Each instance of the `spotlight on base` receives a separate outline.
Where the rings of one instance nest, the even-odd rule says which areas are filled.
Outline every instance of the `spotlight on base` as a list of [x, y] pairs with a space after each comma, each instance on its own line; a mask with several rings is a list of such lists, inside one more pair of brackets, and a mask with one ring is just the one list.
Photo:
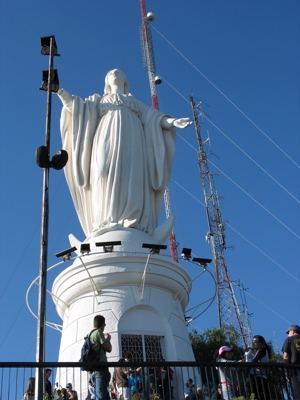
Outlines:
[[211, 263], [212, 259], [198, 258], [194, 258], [193, 257], [192, 262], [196, 262], [197, 263], [203, 267], [206, 267], [208, 263]]
[[59, 258], [61, 257], [63, 261], [67, 261], [71, 259], [72, 258], [71, 253], [77, 250], [77, 249], [74, 245], [74, 247], [67, 249], [56, 254], [55, 254], [57, 258]]
[[109, 252], [113, 252], [114, 248], [114, 246], [119, 245], [121, 245], [121, 241], [113, 241], [109, 242], [98, 242], [94, 244], [98, 247], [103, 247], [104, 252], [107, 253]]
[[181, 258], [182, 256], [183, 260], [188, 261], [190, 260], [191, 256], [192, 249], [187, 248], [183, 248], [181, 254]]
[[83, 254], [88, 253], [86, 254], [90, 253], [91, 249], [90, 248], [90, 244], [88, 243], [84, 243], [82, 244], [81, 245], [80, 252]]
[[148, 248], [150, 249], [150, 253], [153, 254], [159, 254], [160, 252], [160, 250], [168, 248], [167, 247], [167, 245], [150, 244], [148, 244], [144, 243], [143, 245], [142, 243], [142, 248]]

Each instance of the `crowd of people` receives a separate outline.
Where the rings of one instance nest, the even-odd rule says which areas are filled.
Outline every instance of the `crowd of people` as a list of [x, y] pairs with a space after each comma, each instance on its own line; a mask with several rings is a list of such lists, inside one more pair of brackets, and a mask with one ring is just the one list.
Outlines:
[[[271, 355], [271, 349], [262, 335], [255, 335], [252, 340], [252, 347], [248, 348], [245, 354], [245, 358], [240, 360], [233, 360], [234, 350], [228, 346], [223, 346], [219, 349], [216, 361], [224, 363], [237, 362], [250, 362], [258, 365], [247, 370], [246, 385], [250, 393], [254, 395], [256, 400], [269, 400], [273, 399], [274, 393], [274, 378], [271, 383], [266, 368], [260, 366], [259, 363], [269, 363]], [[217, 367], [220, 381], [218, 388], [218, 398], [222, 400], [231, 400], [236, 397], [239, 389], [239, 379], [238, 370], [243, 369], [234, 367], [221, 366]], [[290, 364], [300, 364], [300, 327], [297, 325], [291, 325], [286, 332], [288, 336], [284, 343], [282, 348], [283, 356], [283, 361]], [[300, 400], [300, 369], [294, 369], [290, 370], [286, 369], [285, 377], [286, 377], [287, 388], [286, 392], [290, 399], [295, 400]], [[276, 398], [279, 393], [275, 393]]]
[[[85, 400], [174, 400], [173, 391], [174, 370], [162, 364], [166, 361], [161, 358], [157, 367], [149, 367], [143, 376], [141, 367], [132, 367], [132, 354], [127, 354], [126, 358], [119, 360], [123, 365], [115, 369], [111, 376], [107, 366], [89, 372], [89, 385]], [[238, 396], [240, 389], [239, 373], [244, 370], [247, 372], [242, 374], [245, 388], [245, 382], [250, 394], [253, 392], [255, 400], [273, 400], [269, 371], [260, 363], [269, 363], [271, 355], [271, 349], [262, 335], [255, 335], [252, 340], [252, 346], [246, 350], [244, 359], [234, 360], [234, 349], [226, 345], [220, 347], [216, 361], [221, 364], [216, 367], [219, 380], [219, 384], [217, 390], [216, 399], [225, 400], [231, 400]], [[89, 335], [92, 347], [99, 352], [99, 361], [107, 361], [106, 353], [112, 350], [110, 334], [104, 334], [105, 318], [98, 314], [94, 319], [94, 328]], [[288, 336], [283, 345], [282, 349], [284, 362], [290, 364], [300, 364], [300, 326], [292, 325], [285, 331]], [[45, 400], [78, 400], [77, 391], [73, 389], [72, 383], [67, 383], [65, 388], [57, 388], [53, 391], [50, 379], [52, 369], [45, 369]], [[286, 376], [287, 393], [291, 400], [300, 400], [300, 368], [291, 369], [285, 368]], [[192, 379], [188, 378], [185, 384], [184, 396], [186, 400], [204, 400], [202, 389], [196, 388]], [[31, 376], [28, 380], [27, 388], [22, 400], [35, 400], [35, 378]], [[245, 364], [231, 366], [230, 362], [252, 362], [248, 369]], [[129, 361], [129, 366], [124, 365]]]
[[[163, 366], [159, 367], [150, 367], [146, 376], [142, 377], [140, 366], [136, 368], [122, 366], [115, 369], [115, 370], [112, 376], [111, 385], [111, 398], [116, 398], [119, 400], [142, 400], [145, 392], [148, 397], [154, 400], [157, 399], [172, 399], [172, 383], [174, 371], [171, 368]], [[132, 355], [130, 352], [125, 359], [120, 359], [119, 362], [133, 362]], [[158, 362], [163, 363], [165, 360], [161, 358]]]
[[[53, 390], [51, 381], [49, 379], [52, 373], [52, 369], [45, 369], [45, 388], [44, 399], [47, 400], [78, 400], [77, 391], [73, 389], [72, 383], [67, 383], [65, 388], [58, 387]], [[22, 400], [35, 400], [35, 377], [29, 377], [27, 384], [27, 388], [23, 396]]]

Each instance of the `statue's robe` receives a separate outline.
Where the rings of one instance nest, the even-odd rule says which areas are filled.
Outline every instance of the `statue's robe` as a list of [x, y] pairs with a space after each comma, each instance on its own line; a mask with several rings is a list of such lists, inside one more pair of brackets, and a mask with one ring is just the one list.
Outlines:
[[68, 104], [63, 107], [61, 119], [61, 129], [63, 148], [68, 152], [69, 160], [65, 168], [66, 177], [75, 207], [82, 227], [87, 237], [99, 235], [107, 231], [125, 227], [138, 229], [152, 235], [158, 225], [163, 195], [170, 178], [173, 157], [175, 149], [175, 128], [163, 129], [161, 122], [166, 115], [151, 107], [147, 107], [141, 102], [130, 95], [120, 94], [112, 94], [101, 97], [95, 94], [84, 101], [76, 96], [71, 96]]

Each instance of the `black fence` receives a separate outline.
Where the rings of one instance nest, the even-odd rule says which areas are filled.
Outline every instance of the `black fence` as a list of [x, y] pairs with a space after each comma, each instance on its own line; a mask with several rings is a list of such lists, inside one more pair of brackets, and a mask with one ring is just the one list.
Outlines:
[[[262, 400], [295, 400], [297, 387], [294, 378], [300, 375], [300, 366], [277, 363], [241, 363], [237, 362], [223, 363], [206, 363], [184, 362], [144, 363], [111, 362], [93, 365], [94, 369], [108, 368], [111, 374], [111, 380], [108, 390], [111, 399], [122, 400], [182, 400], [211, 400], [236, 398]], [[27, 388], [28, 379], [37, 376], [38, 370], [52, 369], [52, 373], [49, 379], [52, 386], [52, 400], [64, 400], [68, 398], [65, 391], [67, 384], [71, 383], [78, 396], [78, 400], [88, 400], [89, 389], [93, 390], [89, 382], [95, 373], [81, 370], [85, 365], [77, 362], [63, 363], [9, 363], [0, 363], [0, 400], [21, 400]], [[115, 370], [122, 368], [126, 376], [133, 378], [120, 381], [120, 373], [117, 378]], [[39, 400], [49, 400], [45, 392]]]

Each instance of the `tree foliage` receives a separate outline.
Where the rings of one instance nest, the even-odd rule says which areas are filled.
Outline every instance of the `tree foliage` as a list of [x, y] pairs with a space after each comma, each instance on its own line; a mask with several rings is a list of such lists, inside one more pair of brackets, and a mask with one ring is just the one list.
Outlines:
[[[216, 361], [219, 348], [223, 346], [230, 346], [234, 351], [233, 360], [238, 361], [244, 359], [244, 349], [237, 344], [240, 342], [240, 336], [232, 324], [231, 325], [218, 329], [213, 327], [204, 330], [203, 334], [199, 334], [195, 329], [189, 335], [196, 362], [211, 362]], [[216, 368], [208, 368], [203, 371], [202, 378], [205, 385], [214, 391], [219, 381], [218, 373]], [[271, 351], [270, 358], [270, 362], [282, 362], [282, 357], [277, 351], [275, 354], [271, 341], [268, 341]], [[285, 382], [279, 381], [272, 379], [271, 389], [276, 393], [285, 385]], [[243, 382], [243, 377], [241, 374], [240, 378], [240, 382]], [[235, 400], [244, 399], [246, 397], [239, 397]], [[239, 374], [242, 373], [240, 369]]]
[[204, 330], [203, 334], [198, 334], [197, 330], [193, 330], [189, 335], [196, 361], [203, 362], [210, 362], [215, 361], [218, 354], [219, 348], [226, 345], [234, 349], [234, 359], [238, 360], [244, 357], [244, 349], [237, 344], [239, 340], [239, 335], [233, 325], [230, 325], [219, 329], [212, 327]]
[[270, 340], [267, 342], [270, 347], [271, 351], [270, 358], [270, 362], [278, 362], [282, 363], [283, 361], [283, 355], [279, 353], [280, 352], [274, 350], [273, 345], [271, 340]]
[[[226, 345], [234, 349], [234, 359], [239, 360], [244, 358], [244, 349], [238, 345], [240, 340], [240, 336], [233, 325], [229, 325], [221, 328], [220, 329], [212, 327], [204, 330], [203, 334], [199, 334], [195, 329], [189, 335], [196, 361], [203, 362], [211, 362], [216, 360], [219, 348]], [[274, 351], [272, 341], [267, 341], [271, 349], [270, 362], [282, 362], [282, 355]]]

